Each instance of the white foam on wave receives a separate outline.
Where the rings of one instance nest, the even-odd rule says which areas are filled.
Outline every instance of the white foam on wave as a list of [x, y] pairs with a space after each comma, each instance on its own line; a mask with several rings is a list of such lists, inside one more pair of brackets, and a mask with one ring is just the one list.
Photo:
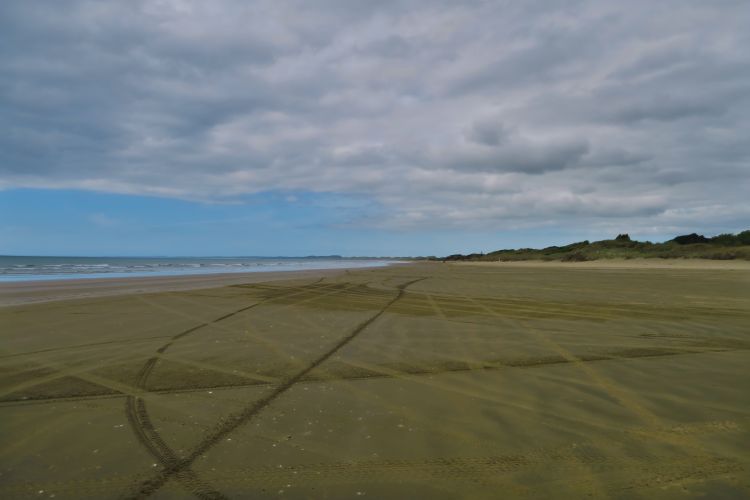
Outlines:
[[113, 277], [168, 276], [199, 274], [211, 274], [241, 272], [265, 272], [282, 269], [291, 271], [296, 270], [331, 269], [385, 266], [395, 261], [381, 260], [302, 258], [298, 259], [244, 258], [199, 258], [195, 259], [181, 258], [160, 258], [156, 259], [138, 258], [97, 258], [93, 259], [52, 257], [0, 257], [0, 282], [18, 281]]

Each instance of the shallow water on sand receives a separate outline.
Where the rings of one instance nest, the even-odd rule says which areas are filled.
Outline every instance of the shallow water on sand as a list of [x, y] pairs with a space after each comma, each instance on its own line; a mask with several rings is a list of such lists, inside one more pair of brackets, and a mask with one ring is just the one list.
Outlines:
[[112, 278], [131, 277], [260, 272], [376, 267], [388, 265], [394, 261], [379, 259], [352, 259], [336, 257], [304, 257], [300, 258], [278, 257], [202, 257], [198, 258], [186, 257], [49, 257], [27, 256], [0, 256], [0, 282], [111, 277]]

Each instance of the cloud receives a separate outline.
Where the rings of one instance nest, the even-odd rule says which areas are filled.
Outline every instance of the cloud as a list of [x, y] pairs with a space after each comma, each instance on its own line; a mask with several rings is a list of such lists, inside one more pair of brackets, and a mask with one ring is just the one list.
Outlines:
[[[446, 167], [458, 172], [485, 171], [498, 171], [519, 172], [529, 174], [540, 174], [550, 171], [561, 170], [578, 165], [583, 157], [589, 150], [588, 142], [580, 139], [572, 139], [562, 140], [550, 138], [538, 139], [531, 139], [524, 137], [515, 137], [500, 142], [499, 138], [483, 135], [480, 142], [472, 136], [472, 140], [480, 143], [455, 144], [444, 147], [431, 154], [423, 163]], [[487, 133], [486, 128], [483, 133]]]
[[80, 0], [67, 2], [2, 2], [0, 24], [6, 42], [0, 48], [0, 186], [80, 189], [223, 202], [266, 191], [334, 193], [367, 199], [372, 213], [354, 215], [350, 223], [394, 228], [470, 226], [492, 228], [557, 224], [582, 225], [630, 224], [645, 228], [698, 224], [746, 224], [742, 217], [749, 189], [750, 137], [750, 37], [743, 21], [750, 16], [750, 5], [742, 1], [707, 2], [670, 0], [664, 2], [564, 1], [462, 2], [340, 2], [142, 1], [107, 3]]
[[490, 146], [498, 146], [508, 138], [510, 132], [498, 119], [482, 119], [474, 122], [466, 134], [467, 140], [481, 145]]

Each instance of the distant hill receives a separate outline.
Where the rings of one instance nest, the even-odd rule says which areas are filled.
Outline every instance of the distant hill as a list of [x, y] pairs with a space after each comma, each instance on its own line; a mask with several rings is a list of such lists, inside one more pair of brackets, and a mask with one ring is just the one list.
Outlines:
[[712, 237], [707, 237], [695, 233], [679, 236], [662, 243], [642, 242], [633, 240], [626, 234], [620, 234], [614, 239], [591, 242], [587, 240], [562, 246], [552, 246], [541, 249], [528, 248], [499, 250], [488, 253], [456, 254], [436, 260], [453, 261], [516, 261], [531, 260], [576, 262], [603, 259], [668, 258], [694, 258], [724, 260], [741, 259], [750, 261], [750, 229], [736, 234], [722, 234]]

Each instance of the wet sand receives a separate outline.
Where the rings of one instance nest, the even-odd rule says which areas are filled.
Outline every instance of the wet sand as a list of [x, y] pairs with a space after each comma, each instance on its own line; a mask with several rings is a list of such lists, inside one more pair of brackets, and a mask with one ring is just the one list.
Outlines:
[[246, 283], [254, 283], [302, 278], [317, 278], [325, 276], [331, 277], [347, 271], [343, 269], [322, 269], [318, 270], [236, 273], [118, 278], [98, 278], [9, 282], [0, 283], [0, 306], [78, 298], [139, 293], [146, 293], [211, 288]]
[[741, 269], [486, 265], [427, 263], [213, 288], [100, 296], [3, 307], [0, 313], [0, 494], [4, 498], [185, 498], [358, 498], [747, 498], [750, 493], [750, 271]]

